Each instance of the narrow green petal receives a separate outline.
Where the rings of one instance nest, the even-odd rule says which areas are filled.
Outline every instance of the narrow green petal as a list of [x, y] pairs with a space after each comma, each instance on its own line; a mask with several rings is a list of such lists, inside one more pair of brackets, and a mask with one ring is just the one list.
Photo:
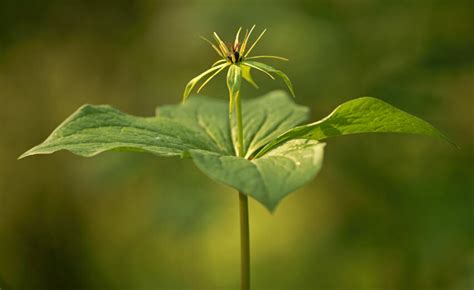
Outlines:
[[207, 42], [209, 44], [210, 44], [213, 49], [217, 52], [219, 56], [224, 57], [221, 52], [211, 41], [206, 38], [202, 36], [200, 36], [200, 38]]
[[259, 41], [261, 38], [265, 33], [267, 29], [264, 29], [262, 32], [253, 44], [245, 54], [245, 57], [249, 56], [248, 55], [255, 46]]
[[266, 74], [273, 80], [275, 79], [268, 71], [262, 68], [257, 65], [256, 65], [251, 62], [245, 61], [241, 63], [244, 64], [252, 68], [254, 68]]
[[227, 63], [223, 66], [213, 74], [198, 88], [197, 93], [198, 93], [204, 88], [207, 83], [208, 83], [217, 75], [228, 66], [230, 65]]
[[223, 56], [226, 57], [228, 53], [229, 53], [228, 48], [225, 44], [220, 38], [215, 31], [214, 34], [213, 32], [214, 37], [218, 43], [221, 50]]
[[245, 65], [246, 64], [250, 66], [261, 68], [260, 69], [268, 72], [277, 74], [280, 78], [282, 78], [294, 98], [295, 96], [295, 95], [291, 81], [285, 73], [270, 66], [266, 64], [258, 62], [252, 61], [245, 61]]
[[241, 26], [238, 30], [238, 31], [236, 35], [236, 37], [234, 43], [234, 47], [236, 47], [239, 42], [239, 36], [242, 29], [242, 28]]
[[226, 63], [229, 61], [226, 59], [221, 59], [217, 61], [212, 64], [211, 67], [213, 67], [219, 64]]
[[285, 61], [289, 61], [289, 59], [283, 57], [270, 55], [259, 55], [261, 56], [257, 56], [247, 57], [246, 60], [258, 59], [262, 59], [266, 58], [271, 59], [275, 59]]
[[244, 55], [245, 50], [249, 39], [251, 34], [256, 26], [257, 25], [253, 25], [249, 32], [247, 33], [246, 34], [241, 46], [240, 53], [242, 55]]
[[185, 102], [188, 97], [195, 86], [201, 79], [210, 73], [219, 69], [228, 64], [220, 64], [222, 65], [215, 66], [205, 71], [199, 75], [190, 80], [187, 84], [184, 91], [183, 96], [183, 102]]

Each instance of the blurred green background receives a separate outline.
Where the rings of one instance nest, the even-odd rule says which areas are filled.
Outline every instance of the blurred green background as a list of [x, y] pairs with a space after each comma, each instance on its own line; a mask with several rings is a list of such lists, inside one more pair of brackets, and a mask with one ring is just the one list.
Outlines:
[[[178, 103], [186, 82], [217, 59], [213, 51], [198, 37], [216, 31], [229, 41], [240, 25], [270, 29], [253, 53], [288, 56], [291, 62], [278, 64], [293, 79], [298, 103], [311, 107], [313, 121], [324, 116], [341, 102], [363, 95], [375, 96], [426, 119], [445, 132], [460, 146], [459, 150], [433, 138], [396, 135], [360, 135], [329, 140], [323, 170], [314, 181], [286, 199], [273, 216], [253, 200], [250, 204], [253, 289], [390, 290], [472, 289], [474, 285], [473, 145], [474, 58], [473, 1], [377, 1], [373, 0], [273, 1], [186, 1], [0, 0], [0, 286], [1, 290], [152, 289], [239, 289], [238, 197], [233, 191], [204, 177], [189, 160], [157, 158], [139, 153], [107, 153], [87, 160], [66, 152], [16, 161], [18, 155], [42, 141], [62, 120], [84, 103], [109, 104], [134, 115], [152, 115], [157, 105]], [[243, 87], [243, 95], [251, 98], [284, 85], [256, 74], [261, 90]], [[223, 76], [204, 90], [206, 95], [226, 99]]]

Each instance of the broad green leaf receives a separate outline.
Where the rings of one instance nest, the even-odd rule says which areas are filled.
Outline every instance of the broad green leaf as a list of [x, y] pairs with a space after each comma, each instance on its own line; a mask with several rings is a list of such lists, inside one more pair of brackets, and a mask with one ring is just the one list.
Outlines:
[[324, 143], [310, 140], [292, 140], [270, 151], [260, 158], [251, 160], [234, 156], [227, 156], [207, 151], [199, 150], [190, 150], [190, 153], [197, 167], [212, 179], [235, 188], [245, 194], [254, 198], [265, 206], [268, 210], [273, 211], [281, 200], [290, 193], [301, 187], [314, 178], [319, 171], [322, 165]]
[[230, 134], [230, 128], [228, 120], [228, 105], [226, 101], [203, 96], [197, 96], [189, 99], [189, 101], [183, 104], [161, 106], [156, 109], [156, 117], [171, 119], [196, 132], [200, 132], [215, 145], [215, 152], [220, 152], [224, 154], [234, 155], [234, 148]]
[[197, 96], [184, 104], [165, 106], [157, 109], [156, 116], [146, 118], [129, 115], [109, 106], [83, 106], [62, 123], [44, 142], [26, 152], [21, 157], [38, 154], [47, 154], [62, 150], [67, 150], [79, 155], [89, 157], [108, 150], [126, 150], [147, 152], [162, 156], [191, 156], [199, 169], [215, 180], [231, 186], [253, 197], [266, 206], [269, 210], [273, 210], [281, 199], [313, 178], [320, 169], [324, 144], [317, 142], [333, 136], [359, 133], [378, 132], [392, 132], [421, 134], [446, 138], [441, 133], [424, 121], [397, 109], [390, 105], [374, 98], [367, 97], [354, 100], [341, 105], [323, 120], [303, 126], [294, 127], [306, 119], [308, 114], [308, 108], [296, 105], [288, 95], [281, 91], [275, 91], [259, 98], [243, 101], [242, 105], [244, 125], [245, 158], [236, 157], [229, 124], [227, 101]]
[[[322, 154], [322, 145], [315, 142], [294, 141], [277, 148], [261, 158], [250, 161], [235, 156], [228, 118], [227, 101], [198, 96], [183, 104], [157, 107], [156, 116], [147, 118], [132, 116], [106, 105], [84, 105], [68, 118], [42, 143], [23, 154], [21, 158], [37, 154], [48, 154], [61, 150], [67, 150], [78, 155], [88, 157], [110, 150], [123, 150], [147, 152], [162, 156], [188, 156], [197, 157], [195, 161], [204, 172], [212, 171], [213, 164], [206, 165], [202, 158], [209, 156], [216, 156], [238, 160], [254, 165], [265, 174], [263, 178], [243, 180], [236, 176], [235, 182], [239, 183], [237, 188], [262, 201], [268, 208], [273, 209], [279, 200], [315, 175], [320, 166], [318, 154]], [[242, 104], [246, 143], [247, 157], [270, 141], [307, 118], [308, 109], [295, 104], [285, 92], [276, 91], [256, 99], [244, 100]], [[255, 193], [246, 190], [257, 188]], [[271, 184], [261, 183], [271, 181]]]
[[291, 93], [294, 98], [296, 96], [295, 95], [291, 81], [285, 73], [266, 64], [259, 62], [248, 60], [247, 60], [242, 63], [249, 66], [260, 70], [264, 72], [277, 74], [285, 83]]
[[342, 135], [365, 133], [398, 133], [417, 134], [443, 138], [450, 142], [443, 134], [427, 122], [378, 99], [370, 97], [362, 97], [342, 104], [335, 109], [330, 115], [319, 121], [306, 125], [295, 127], [271, 142], [260, 151], [257, 156], [261, 156], [279, 144], [292, 139], [302, 139], [323, 140], [327, 138]]
[[247, 100], [243, 102], [244, 145], [247, 159], [259, 149], [283, 133], [297, 125], [307, 120], [309, 113], [309, 108], [295, 104], [290, 96], [285, 91], [273, 91], [259, 98]]
[[229, 135], [229, 126], [225, 121], [227, 114], [227, 108], [225, 102], [218, 101], [207, 98], [196, 98], [184, 104], [175, 106], [166, 106], [161, 109], [159, 116], [146, 118], [133, 116], [123, 113], [118, 110], [106, 105], [95, 106], [87, 105], [81, 107], [58, 127], [44, 142], [24, 153], [21, 157], [38, 154], [48, 154], [61, 150], [67, 150], [78, 155], [89, 157], [105, 151], [116, 149], [135, 151], [143, 151], [163, 156], [179, 156], [191, 149], [197, 149], [218, 152], [222, 154], [233, 154], [232, 144]]
[[[80, 108], [59, 126], [44, 142], [25, 153], [22, 157], [38, 154], [48, 154], [61, 150], [67, 150], [82, 156], [92, 156], [105, 151], [116, 149], [150, 152], [159, 155], [170, 156], [181, 155], [190, 149], [198, 149], [210, 151], [225, 155], [235, 155], [228, 120], [228, 110], [226, 101], [198, 96], [183, 104], [165, 106], [157, 109], [157, 116], [148, 118], [131, 116], [109, 106], [98, 106], [86, 105]], [[285, 92], [276, 91], [259, 98], [243, 101], [243, 109], [245, 149], [247, 157], [270, 141], [306, 119], [308, 112], [307, 108], [295, 104]]]

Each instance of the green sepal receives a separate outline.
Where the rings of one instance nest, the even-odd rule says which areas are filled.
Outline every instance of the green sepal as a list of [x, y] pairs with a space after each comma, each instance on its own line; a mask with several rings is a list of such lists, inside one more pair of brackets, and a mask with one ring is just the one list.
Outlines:
[[284, 82], [288, 88], [288, 89], [294, 98], [295, 96], [293, 86], [289, 78], [285, 73], [266, 64], [259, 62], [248, 60], [247, 60], [242, 63], [268, 73], [270, 73], [268, 74], [274, 73], [280, 77]]

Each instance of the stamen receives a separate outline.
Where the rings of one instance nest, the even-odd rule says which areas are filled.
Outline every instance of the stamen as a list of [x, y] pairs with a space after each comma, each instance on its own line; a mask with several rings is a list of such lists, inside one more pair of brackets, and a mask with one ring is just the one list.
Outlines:
[[268, 29], [264, 29], [257, 39], [249, 49], [245, 55], [246, 56], [247, 56], [259, 41], [266, 31]]
[[240, 52], [243, 56], [249, 39], [251, 34], [252, 34], [252, 32], [256, 26], [257, 25], [253, 25], [249, 32], [247, 33], [246, 34], [243, 42], [241, 48]]
[[239, 41], [239, 36], [242, 29], [242, 28], [241, 26], [238, 30], [237, 35], [236, 33], [236, 37], [234, 43], [234, 47], [236, 47], [238, 45]]

